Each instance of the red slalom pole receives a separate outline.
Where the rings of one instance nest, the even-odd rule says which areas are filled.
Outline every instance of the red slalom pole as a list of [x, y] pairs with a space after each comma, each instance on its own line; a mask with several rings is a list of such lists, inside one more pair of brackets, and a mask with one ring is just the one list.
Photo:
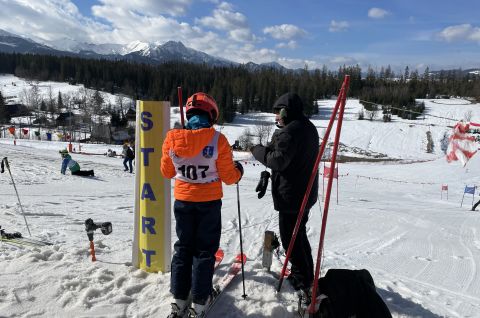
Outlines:
[[288, 247], [285, 260], [282, 269], [277, 288], [277, 292], [280, 292], [283, 282], [284, 277], [289, 259], [291, 255], [296, 238], [304, 213], [305, 209], [318, 168], [318, 166], [325, 150], [329, 135], [343, 96], [343, 92], [345, 91], [345, 80], [344, 80], [335, 106], [333, 111], [326, 131], [318, 154], [314, 165], [312, 171], [307, 187], [297, 219], [290, 243]]
[[182, 90], [181, 86], [178, 86], [177, 88], [178, 98], [180, 110], [181, 122], [182, 128], [185, 128], [184, 116], [183, 105]]
[[92, 259], [92, 262], [95, 262], [96, 261], [95, 250], [93, 241], [90, 241], [90, 251]]
[[[324, 206], [324, 212], [322, 222], [322, 226], [320, 236], [315, 273], [313, 284], [312, 294], [312, 298], [309, 311], [310, 314], [314, 314], [315, 312], [317, 288], [318, 286], [317, 282], [320, 274], [321, 263], [327, 219], [331, 193], [334, 174], [330, 172], [328, 180], [326, 196]], [[338, 120], [336, 130], [331, 162], [330, 167], [335, 167], [336, 163], [336, 159], [338, 148], [341, 131], [343, 120], [344, 111], [346, 102], [346, 98], [349, 86], [350, 76], [346, 74], [344, 81], [345, 87], [342, 96], [342, 100], [341, 105], [339, 111]]]

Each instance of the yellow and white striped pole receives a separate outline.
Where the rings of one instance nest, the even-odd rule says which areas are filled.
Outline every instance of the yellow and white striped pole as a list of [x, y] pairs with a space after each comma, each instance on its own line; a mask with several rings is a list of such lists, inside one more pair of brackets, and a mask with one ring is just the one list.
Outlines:
[[170, 103], [154, 101], [137, 101], [136, 124], [136, 140], [135, 144], [136, 160], [135, 171], [136, 175], [135, 186], [135, 205], [134, 238], [132, 245], [132, 260], [135, 267], [151, 272], [170, 272], [171, 250], [171, 194], [170, 179], [166, 179], [161, 175], [160, 164], [162, 153], [162, 145], [167, 132], [170, 126]]

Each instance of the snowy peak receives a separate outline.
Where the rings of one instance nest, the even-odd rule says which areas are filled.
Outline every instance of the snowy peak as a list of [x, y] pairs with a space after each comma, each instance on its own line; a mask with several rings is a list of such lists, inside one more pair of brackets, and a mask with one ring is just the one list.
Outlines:
[[83, 42], [80, 42], [70, 38], [63, 38], [59, 40], [46, 42], [45, 44], [59, 50], [66, 51], [74, 53], [91, 52], [102, 55], [115, 54], [119, 54], [124, 46], [117, 44], [95, 44]]
[[192, 63], [204, 63], [212, 65], [220, 65], [225, 66], [233, 64], [233, 62], [220, 58], [212, 56], [202, 52], [186, 47], [182, 42], [172, 41], [168, 41], [162, 44], [154, 43], [148, 43], [139, 41], [135, 41], [125, 46], [123, 55], [130, 59], [134, 59], [138, 58], [143, 59], [149, 59], [156, 63], [160, 63], [172, 61], [184, 61]]
[[0, 29], [0, 52], [14, 53], [20, 53], [27, 54], [25, 53], [59, 55], [61, 52], [50, 47], [36, 42], [30, 39], [19, 36]]
[[122, 48], [121, 54], [124, 55], [137, 52], [138, 53], [142, 54], [144, 56], [148, 55], [151, 49], [152, 45], [148, 43], [139, 41], [133, 41]]
[[188, 50], [188, 49], [182, 42], [178, 41], [168, 41], [162, 45], [165, 50], [169, 50], [173, 52], [179, 52]]
[[[239, 64], [219, 57], [216, 57], [194, 49], [187, 47], [180, 41], [168, 41], [164, 43], [135, 41], [126, 45], [116, 44], [96, 44], [81, 42], [68, 37], [53, 41], [43, 41], [39, 43], [29, 39], [8, 32], [0, 29], [0, 52], [15, 53], [26, 53], [69, 56], [79, 56], [85, 58], [123, 59], [138, 62], [150, 64], [156, 64], [174, 61], [186, 62], [196, 64], [205, 64], [213, 66], [230, 66]], [[257, 64], [251, 63], [251, 70], [264, 67], [282, 69], [284, 67], [274, 62], [273, 63]]]
[[0, 29], [0, 36], [7, 37], [15, 37], [17, 36], [4, 30]]

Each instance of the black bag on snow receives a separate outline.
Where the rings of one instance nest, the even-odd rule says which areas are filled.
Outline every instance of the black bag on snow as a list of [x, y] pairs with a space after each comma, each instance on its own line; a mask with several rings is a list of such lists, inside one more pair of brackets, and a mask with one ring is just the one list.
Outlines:
[[317, 295], [324, 294], [329, 297], [322, 301], [319, 311], [316, 316], [320, 318], [346, 318], [350, 317], [363, 318], [392, 318], [391, 314], [388, 308], [376, 290], [373, 278], [367, 270], [329, 269], [324, 277], [320, 278], [319, 282]]

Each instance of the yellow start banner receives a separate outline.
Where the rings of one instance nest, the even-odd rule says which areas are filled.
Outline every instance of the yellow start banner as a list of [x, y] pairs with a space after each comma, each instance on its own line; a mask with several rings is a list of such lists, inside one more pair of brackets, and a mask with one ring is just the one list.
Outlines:
[[163, 142], [170, 125], [170, 102], [148, 101], [137, 101], [136, 120], [136, 135], [135, 150], [136, 154], [135, 171], [136, 175], [135, 186], [135, 205], [134, 238], [132, 246], [132, 260], [135, 267], [151, 272], [170, 272], [171, 250], [171, 192], [170, 179], [166, 179], [161, 175], [160, 166]]

